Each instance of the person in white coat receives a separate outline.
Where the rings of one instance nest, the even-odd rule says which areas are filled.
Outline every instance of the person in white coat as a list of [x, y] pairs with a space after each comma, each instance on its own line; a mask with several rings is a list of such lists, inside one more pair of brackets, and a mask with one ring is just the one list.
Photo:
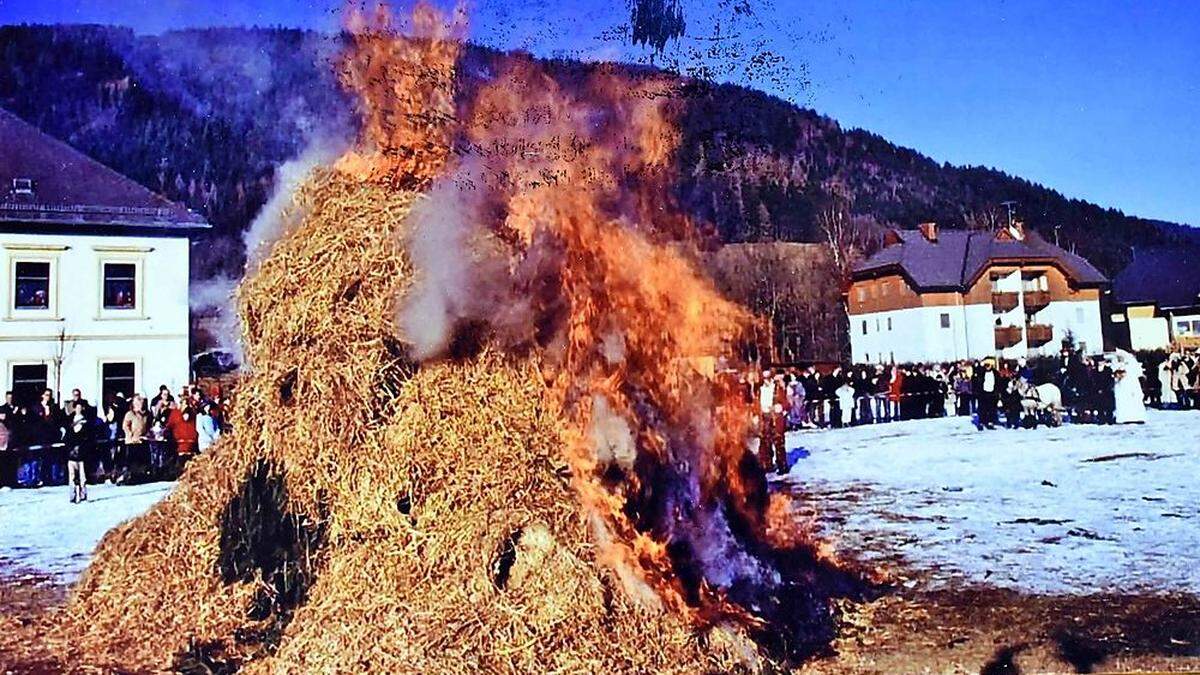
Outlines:
[[1117, 424], [1144, 423], [1146, 419], [1146, 413], [1141, 379], [1143, 375], [1143, 368], [1134, 355], [1122, 350], [1116, 350], [1116, 362], [1114, 366], [1118, 379], [1114, 387], [1115, 409], [1115, 420]]
[[220, 435], [220, 430], [215, 420], [212, 415], [212, 408], [210, 403], [206, 403], [201, 410], [196, 419], [197, 439], [197, 445], [198, 451], [202, 453], [207, 451], [216, 442]]
[[835, 391], [834, 393], [838, 400], [840, 411], [842, 427], [847, 427], [851, 425], [852, 417], [854, 410], [854, 398], [855, 392], [853, 386], [848, 382], [843, 382]]
[[1174, 407], [1179, 403], [1173, 387], [1175, 361], [1174, 357], [1162, 361], [1159, 367], [1158, 377], [1161, 388], [1161, 393], [1160, 400], [1162, 408]]

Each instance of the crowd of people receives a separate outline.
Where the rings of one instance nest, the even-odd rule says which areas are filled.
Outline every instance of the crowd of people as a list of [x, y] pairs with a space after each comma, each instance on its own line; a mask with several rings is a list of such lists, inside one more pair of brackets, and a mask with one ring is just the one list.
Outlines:
[[[1157, 379], [1145, 376], [1142, 364], [1131, 353], [1119, 351], [1109, 356], [1089, 356], [1066, 347], [1058, 355], [1031, 365], [1026, 359], [1004, 360], [990, 358], [952, 363], [836, 367], [822, 371], [815, 367], [769, 369], [742, 375], [738, 380], [748, 400], [756, 402], [759, 414], [760, 454], [765, 465], [784, 471], [784, 433], [795, 429], [840, 427], [956, 415], [971, 417], [979, 429], [1031, 427], [1043, 421], [1106, 424], [1145, 422], [1145, 404], [1166, 408], [1200, 407], [1200, 358], [1195, 353], [1170, 355], [1159, 368]], [[1047, 406], [1029, 405], [1045, 396]], [[1053, 409], [1054, 419], [1038, 414]]]
[[1156, 381], [1148, 378], [1147, 385], [1147, 399], [1152, 405], [1166, 409], [1187, 409], [1200, 408], [1200, 353], [1172, 353], [1159, 364]]
[[72, 503], [87, 501], [87, 483], [104, 482], [125, 483], [174, 477], [191, 457], [210, 448], [225, 428], [226, 400], [206, 395], [200, 386], [186, 385], [175, 396], [164, 384], [153, 398], [117, 393], [102, 411], [85, 399], [79, 389], [72, 390], [70, 399], [60, 406], [49, 388], [44, 390], [36, 402], [17, 402], [9, 391], [0, 407], [0, 486], [35, 487], [50, 484], [69, 484]]

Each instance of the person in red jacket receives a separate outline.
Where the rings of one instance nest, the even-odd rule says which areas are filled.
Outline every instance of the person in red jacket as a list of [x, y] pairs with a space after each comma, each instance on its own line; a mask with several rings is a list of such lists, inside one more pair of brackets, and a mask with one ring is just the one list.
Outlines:
[[187, 405], [173, 404], [167, 419], [166, 429], [176, 446], [176, 451], [181, 463], [185, 463], [197, 451], [198, 435], [194, 411]]
[[892, 377], [889, 384], [888, 396], [890, 411], [890, 419], [894, 421], [900, 419], [900, 405], [904, 382], [904, 372], [902, 368], [898, 367], [893, 367], [892, 372]]

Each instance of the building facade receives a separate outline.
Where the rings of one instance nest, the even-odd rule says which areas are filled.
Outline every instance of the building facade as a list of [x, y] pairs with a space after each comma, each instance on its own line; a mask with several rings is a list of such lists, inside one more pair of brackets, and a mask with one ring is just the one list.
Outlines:
[[1156, 247], [1134, 250], [1133, 261], [1114, 278], [1109, 321], [1116, 342], [1125, 348], [1135, 350], [1160, 350], [1200, 348], [1200, 262], [1191, 257], [1188, 251], [1177, 248]]
[[997, 232], [940, 231], [932, 222], [912, 231], [896, 230], [889, 233], [882, 250], [855, 268], [848, 292], [852, 359], [866, 363], [944, 362], [993, 356], [1016, 358], [1057, 352], [1065, 340], [1091, 354], [1104, 350], [1100, 300], [1107, 279], [1086, 261], [1016, 226]]
[[162, 383], [175, 389], [189, 380], [189, 235], [207, 227], [203, 219], [92, 160], [7, 113], [0, 111], [0, 230], [0, 369], [0, 384], [19, 400], [33, 398], [49, 387], [59, 399], [76, 387], [95, 403], [104, 403], [117, 393], [152, 392]]

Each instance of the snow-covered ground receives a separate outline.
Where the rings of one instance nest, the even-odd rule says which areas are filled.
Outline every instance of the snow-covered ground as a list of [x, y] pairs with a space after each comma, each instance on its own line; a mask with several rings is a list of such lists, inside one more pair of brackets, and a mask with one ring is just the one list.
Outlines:
[[1200, 411], [1150, 412], [1145, 426], [1066, 426], [1055, 429], [977, 431], [966, 418], [923, 420], [822, 432], [790, 433], [787, 445], [798, 458], [787, 479], [815, 512], [823, 530], [839, 550], [861, 559], [897, 562], [914, 569], [933, 587], [955, 582], [990, 584], [1033, 592], [1082, 594], [1110, 590], [1200, 592]]
[[133, 486], [93, 485], [88, 487], [88, 502], [71, 504], [69, 487], [58, 486], [35, 489], [0, 489], [0, 576], [48, 576], [60, 582], [73, 582], [88, 564], [92, 551], [105, 532], [124, 521], [142, 513], [168, 493], [175, 483], [161, 482]]
[[[815, 513], [825, 535], [851, 557], [899, 563], [933, 586], [962, 581], [1010, 587], [1030, 592], [1177, 591], [1200, 593], [1200, 412], [1150, 412], [1147, 425], [1122, 427], [1066, 426], [1055, 429], [977, 432], [965, 418], [914, 421], [831, 431], [792, 433], [788, 439], [795, 463], [787, 479]], [[172, 490], [173, 482], [133, 486], [90, 486], [88, 503], [71, 505], [67, 487], [0, 491], [0, 576], [35, 574], [70, 583], [83, 571], [97, 542], [108, 529], [146, 510]]]

